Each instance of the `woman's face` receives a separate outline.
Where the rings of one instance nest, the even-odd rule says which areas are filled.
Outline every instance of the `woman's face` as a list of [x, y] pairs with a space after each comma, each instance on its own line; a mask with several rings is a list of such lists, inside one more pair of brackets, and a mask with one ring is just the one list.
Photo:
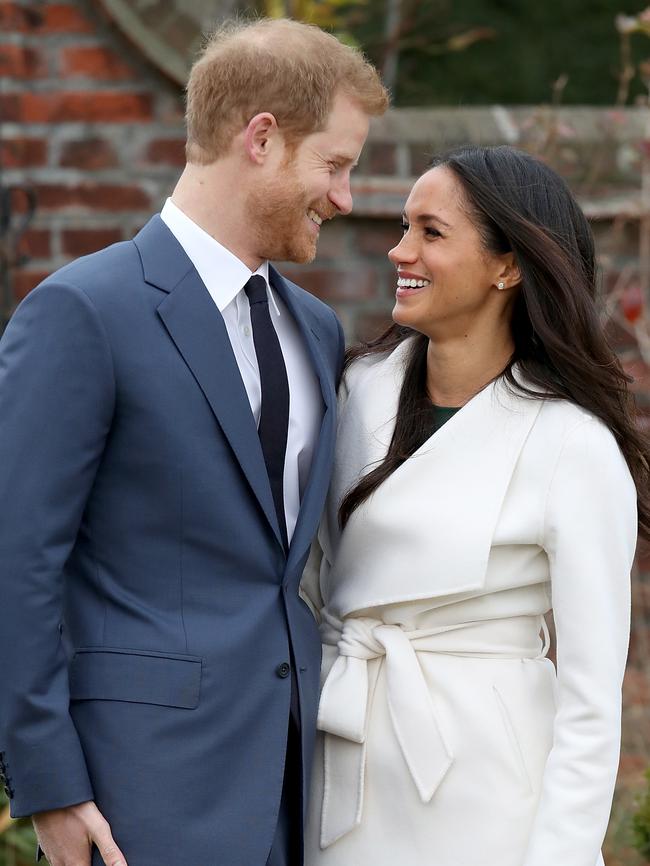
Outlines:
[[[388, 253], [390, 261], [398, 268], [398, 283], [393, 317], [395, 321], [436, 339], [468, 336], [480, 322], [490, 323], [503, 316], [513, 293], [506, 290], [512, 286], [512, 254], [494, 255], [484, 248], [478, 230], [466, 212], [461, 185], [451, 170], [442, 165], [425, 173], [414, 185], [404, 210], [404, 235], [399, 244]], [[504, 291], [497, 289], [499, 281], [504, 281]]]

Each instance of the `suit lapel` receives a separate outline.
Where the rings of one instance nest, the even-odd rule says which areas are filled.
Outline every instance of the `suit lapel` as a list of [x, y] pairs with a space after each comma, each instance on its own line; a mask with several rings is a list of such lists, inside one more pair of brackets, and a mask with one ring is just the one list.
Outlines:
[[278, 540], [282, 544], [280, 532], [265, 464], [253, 415], [223, 319], [198, 274], [178, 242], [159, 217], [154, 217], [134, 240], [142, 258], [146, 281], [167, 293], [156, 309], [168, 333], [196, 379], [221, 427], [248, 482]]

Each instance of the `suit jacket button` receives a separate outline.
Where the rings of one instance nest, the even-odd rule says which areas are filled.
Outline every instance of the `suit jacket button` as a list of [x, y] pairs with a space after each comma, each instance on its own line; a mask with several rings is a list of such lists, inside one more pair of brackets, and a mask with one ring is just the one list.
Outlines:
[[287, 662], [283, 662], [277, 666], [276, 670], [276, 674], [281, 678], [285, 678], [289, 675], [291, 670], [290, 666]]

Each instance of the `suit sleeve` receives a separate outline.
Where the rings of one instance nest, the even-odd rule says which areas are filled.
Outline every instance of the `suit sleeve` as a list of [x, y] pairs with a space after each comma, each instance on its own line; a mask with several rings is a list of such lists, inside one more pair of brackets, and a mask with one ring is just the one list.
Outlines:
[[556, 627], [558, 688], [553, 743], [543, 777], [541, 796], [523, 866], [547, 866], [551, 864], [594, 866], [600, 862], [600, 850], [608, 823], [619, 758], [621, 721], [621, 689], [625, 669], [630, 627], [630, 572], [635, 551], [637, 530], [636, 491], [626, 463], [610, 431], [596, 418], [579, 423], [568, 435], [559, 458], [548, 495], [543, 543], [549, 558], [552, 588], [553, 612]]
[[337, 362], [335, 384], [336, 388], [338, 389], [343, 370], [345, 354], [345, 338], [341, 323], [335, 312], [334, 316], [336, 324], [338, 342], [337, 355]]
[[0, 501], [3, 505], [0, 526], [0, 657], [4, 663], [0, 686], [0, 749], [3, 753], [12, 815], [18, 817], [93, 799], [93, 793], [79, 739], [70, 716], [67, 665], [59, 627], [63, 617], [64, 566], [74, 544], [110, 426], [115, 396], [112, 360], [107, 338], [95, 307], [83, 290], [50, 280], [33, 291], [18, 308], [0, 343]]

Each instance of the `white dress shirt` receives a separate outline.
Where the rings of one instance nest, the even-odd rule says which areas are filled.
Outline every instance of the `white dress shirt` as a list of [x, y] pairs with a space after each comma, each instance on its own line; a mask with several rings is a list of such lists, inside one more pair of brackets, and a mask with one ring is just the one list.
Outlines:
[[266, 281], [272, 322], [277, 333], [284, 358], [288, 377], [290, 397], [289, 428], [284, 470], [284, 504], [288, 538], [292, 538], [310, 469], [323, 414], [323, 405], [319, 383], [298, 326], [282, 301], [269, 286], [267, 261], [254, 272], [183, 213], [171, 200], [167, 199], [161, 213], [161, 218], [181, 245], [200, 276], [223, 318], [255, 421], [259, 425], [261, 402], [260, 375], [254, 346], [249, 303], [243, 288], [253, 274], [261, 275]]

